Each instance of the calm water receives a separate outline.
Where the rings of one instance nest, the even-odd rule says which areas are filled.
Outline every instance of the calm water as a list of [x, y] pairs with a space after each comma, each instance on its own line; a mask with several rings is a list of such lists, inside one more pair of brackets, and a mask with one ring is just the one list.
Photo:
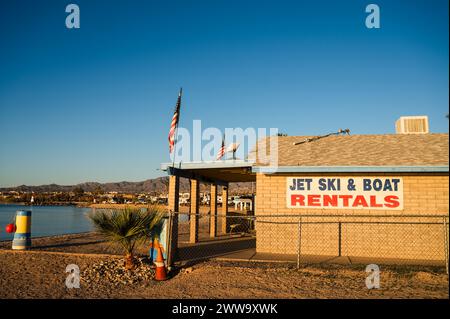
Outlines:
[[[31, 232], [33, 237], [83, 232], [92, 230], [92, 225], [86, 215], [92, 210], [89, 208], [81, 208], [69, 206], [32, 206], [32, 221]], [[14, 221], [15, 212], [18, 210], [30, 210], [30, 206], [14, 205], [0, 205], [0, 240], [13, 239], [13, 234], [6, 233], [5, 226], [9, 223]]]

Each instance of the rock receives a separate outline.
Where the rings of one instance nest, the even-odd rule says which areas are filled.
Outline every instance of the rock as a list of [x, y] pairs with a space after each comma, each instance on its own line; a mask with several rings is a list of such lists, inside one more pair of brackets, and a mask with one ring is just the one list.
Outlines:
[[83, 272], [82, 271], [81, 277], [85, 282], [94, 284], [106, 281], [115, 286], [120, 285], [131, 285], [141, 283], [152, 280], [154, 277], [154, 269], [151, 267], [147, 258], [138, 258], [136, 261], [135, 269], [132, 271], [124, 269], [123, 264], [123, 260], [116, 259], [104, 260], [92, 265]]

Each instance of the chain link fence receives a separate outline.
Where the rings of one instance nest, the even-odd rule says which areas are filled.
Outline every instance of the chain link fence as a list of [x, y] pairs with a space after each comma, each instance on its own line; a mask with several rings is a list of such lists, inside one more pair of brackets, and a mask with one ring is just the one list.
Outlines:
[[[212, 219], [209, 213], [199, 214], [179, 213], [175, 213], [174, 217], [178, 216], [178, 247], [175, 261], [184, 262], [205, 259], [254, 250], [256, 246], [256, 241], [255, 220], [254, 216], [248, 215], [241, 213], [230, 213], [226, 215], [220, 214], [214, 215]], [[197, 235], [194, 234], [193, 224], [197, 223]]]
[[[279, 261], [295, 262], [298, 267], [306, 263], [338, 261], [352, 263], [377, 263], [440, 265], [445, 266], [448, 274], [449, 244], [449, 234], [448, 215], [285, 215], [251, 215], [245, 212], [232, 212], [226, 215], [218, 214], [211, 217], [210, 213], [201, 214], [175, 213], [178, 218], [178, 247], [175, 261], [182, 262], [219, 257], [227, 257], [233, 259]], [[194, 223], [197, 223], [197, 236], [195, 232]]]
[[256, 247], [259, 254], [277, 254], [295, 257], [299, 267], [301, 263], [342, 260], [352, 263], [358, 263], [383, 262], [397, 264], [434, 264], [445, 265], [448, 270], [448, 216], [424, 215], [380, 215], [376, 216], [358, 215], [306, 215], [294, 216], [290, 215], [278, 216], [258, 216], [256, 223], [257, 243]]

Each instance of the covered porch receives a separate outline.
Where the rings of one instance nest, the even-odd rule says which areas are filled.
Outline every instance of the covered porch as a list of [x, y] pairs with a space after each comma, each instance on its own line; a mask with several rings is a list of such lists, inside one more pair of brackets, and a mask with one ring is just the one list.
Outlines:
[[[233, 215], [245, 216], [253, 213], [254, 205], [253, 201], [244, 207], [249, 208], [244, 214], [231, 211], [228, 204], [229, 190], [229, 184], [236, 182], [256, 182], [256, 175], [252, 170], [253, 162], [242, 160], [227, 160], [223, 161], [175, 163], [163, 163], [160, 169], [167, 172], [169, 176], [168, 199], [168, 210], [170, 215], [167, 234], [168, 242], [167, 261], [170, 266], [175, 261], [191, 259], [198, 259], [216, 256], [227, 253], [255, 247], [255, 238], [243, 238], [236, 235], [235, 228], [237, 224], [233, 220]], [[180, 178], [185, 178], [189, 180], [190, 190], [190, 203], [180, 211]], [[206, 184], [209, 192], [209, 202], [207, 206], [200, 207], [201, 202], [200, 193], [200, 184]], [[221, 195], [221, 208], [219, 201]]]

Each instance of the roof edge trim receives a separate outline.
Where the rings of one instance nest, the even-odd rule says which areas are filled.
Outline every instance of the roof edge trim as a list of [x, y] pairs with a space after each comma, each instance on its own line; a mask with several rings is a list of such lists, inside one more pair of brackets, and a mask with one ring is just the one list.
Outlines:
[[202, 169], [225, 168], [234, 168], [249, 167], [247, 168], [253, 167], [254, 161], [244, 160], [221, 160], [217, 161], [208, 161], [190, 162], [168, 163], [161, 163], [160, 168], [161, 170], [166, 171], [170, 167], [181, 169]]
[[252, 172], [257, 173], [269, 174], [280, 173], [317, 173], [328, 172], [332, 173], [337, 172], [343, 172], [347, 173], [358, 172], [378, 172], [382, 173], [391, 172], [440, 172], [449, 173], [449, 166], [280, 166], [276, 167], [268, 166], [252, 166]]

